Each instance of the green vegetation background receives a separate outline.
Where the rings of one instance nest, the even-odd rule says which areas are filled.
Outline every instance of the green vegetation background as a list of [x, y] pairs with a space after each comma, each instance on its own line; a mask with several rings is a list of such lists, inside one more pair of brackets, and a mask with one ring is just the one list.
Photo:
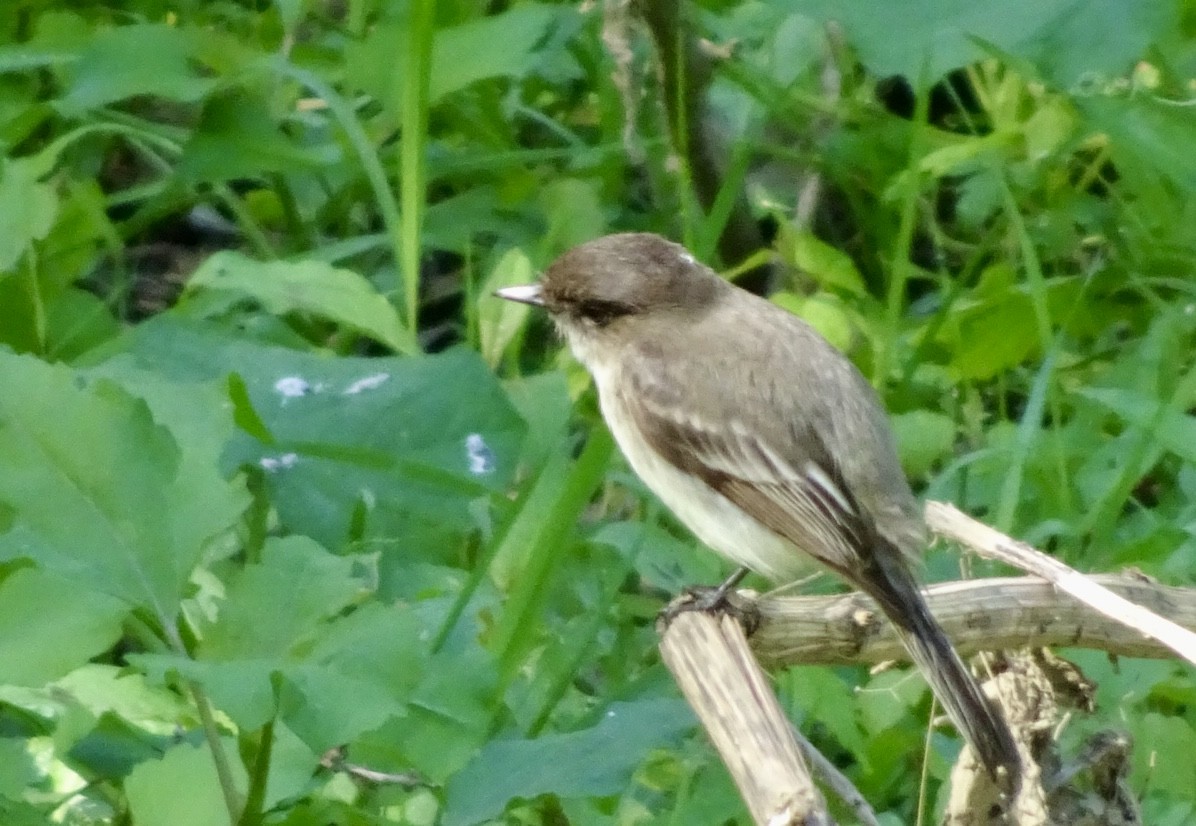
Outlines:
[[[723, 573], [630, 476], [599, 421], [584, 372], [558, 349], [545, 322], [488, 296], [495, 287], [527, 281], [565, 247], [613, 230], [646, 229], [681, 240], [717, 267], [743, 274], [769, 259], [780, 274], [775, 300], [811, 321], [855, 358], [887, 398], [910, 476], [926, 496], [948, 500], [1088, 571], [1134, 567], [1175, 585], [1196, 572], [1196, 2], [1031, 0], [696, 2], [670, 23], [671, 3], [649, 4], [663, 52], [696, 56], [709, 75], [660, 71], [649, 29], [627, 4], [390, 0], [62, 3], [14, 0], [0, 10], [0, 822], [95, 824], [645, 824], [746, 822], [739, 800], [657, 659], [652, 618], [672, 593]], [[924, 728], [930, 698], [908, 671], [805, 667], [776, 677], [791, 715], [893, 824], [912, 822], [920, 796], [933, 808], [958, 743]], [[1100, 686], [1096, 715], [1069, 724], [1065, 744], [1110, 726], [1135, 738], [1133, 786], [1154, 826], [1196, 820], [1196, 688], [1191, 670], [1168, 662], [1109, 661], [1098, 652], [1068, 652]], [[718, 241], [745, 214], [766, 240], [738, 261]], [[928, 576], [957, 577], [957, 556], [931, 552]], [[717, 163], [692, 163], [700, 136]]]

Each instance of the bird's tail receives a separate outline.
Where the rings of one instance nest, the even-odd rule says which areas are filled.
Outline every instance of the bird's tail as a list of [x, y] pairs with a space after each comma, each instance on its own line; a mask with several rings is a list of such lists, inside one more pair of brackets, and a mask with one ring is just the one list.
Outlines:
[[895, 554], [876, 554], [861, 584], [879, 604], [894, 626], [905, 646], [941, 704], [995, 781], [1002, 786], [1017, 784], [1020, 778], [1020, 760], [1013, 735], [999, 711], [987, 697], [953, 648], [948, 638], [929, 610], [916, 581], [903, 560]]

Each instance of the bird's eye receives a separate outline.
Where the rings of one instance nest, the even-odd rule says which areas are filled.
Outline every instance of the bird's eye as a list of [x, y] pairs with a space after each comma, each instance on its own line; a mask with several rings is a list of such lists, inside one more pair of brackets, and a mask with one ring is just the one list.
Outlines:
[[577, 315], [592, 322], [598, 326], [604, 326], [619, 317], [632, 313], [632, 308], [626, 304], [620, 302], [598, 299], [585, 299], [577, 304]]

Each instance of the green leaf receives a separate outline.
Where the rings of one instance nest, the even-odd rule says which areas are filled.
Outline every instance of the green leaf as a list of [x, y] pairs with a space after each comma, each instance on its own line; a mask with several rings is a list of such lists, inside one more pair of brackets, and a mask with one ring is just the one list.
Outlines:
[[[5, 737], [0, 739], [0, 814], [4, 814], [3, 799], [20, 800], [26, 788], [32, 785], [37, 777], [38, 771], [27, 742], [23, 739]], [[4, 823], [12, 822], [5, 818]]]
[[121, 355], [86, 371], [86, 376], [111, 379], [130, 394], [143, 400], [149, 408], [155, 422], [165, 426], [170, 431], [179, 450], [179, 469], [175, 485], [169, 493], [171, 514], [177, 524], [191, 526], [192, 530], [205, 537], [215, 536], [233, 525], [250, 501], [242, 481], [228, 481], [220, 472], [220, 460], [226, 445], [236, 432], [225, 385], [217, 380], [198, 382], [176, 381], [139, 367], [128, 355]]
[[1152, 789], [1188, 799], [1196, 785], [1196, 764], [1186, 759], [1165, 759], [1165, 755], [1189, 755], [1196, 749], [1196, 730], [1186, 719], [1176, 716], [1167, 716], [1154, 712], [1147, 712], [1138, 717], [1126, 718], [1134, 741], [1139, 747], [1133, 750], [1134, 778], [1139, 783], [1149, 781]]
[[497, 366], [506, 350], [524, 325], [531, 309], [528, 305], [499, 299], [494, 294], [496, 290], [509, 286], [529, 284], [536, 279], [530, 259], [520, 248], [513, 248], [504, 254], [483, 284], [478, 296], [478, 322], [481, 354], [492, 367]]
[[1167, 402], [1147, 396], [1136, 390], [1125, 388], [1082, 387], [1075, 390], [1077, 395], [1090, 400], [1115, 413], [1128, 424], [1147, 430], [1152, 434], [1152, 440], [1188, 462], [1196, 462], [1196, 418], [1173, 408]]
[[174, 676], [199, 683], [205, 690], [210, 700], [242, 730], [253, 731], [268, 722], [277, 713], [276, 686], [275, 681], [281, 667], [280, 662], [273, 658], [219, 662], [192, 660], [179, 655], [133, 654], [128, 657], [130, 663], [144, 671], [148, 679], [161, 684], [171, 684]]
[[691, 711], [680, 700], [643, 700], [632, 703], [615, 703], [609, 707], [598, 724], [592, 728], [571, 733], [546, 735], [534, 740], [493, 741], [482, 748], [474, 760], [450, 780], [446, 791], [445, 826], [466, 826], [498, 816], [511, 798], [534, 798], [544, 794], [568, 797], [615, 795], [625, 790], [634, 771], [640, 767], [651, 750], [673, 746], [695, 725]]
[[861, 718], [865, 728], [870, 734], [877, 734], [903, 721], [915, 705], [924, 697], [928, 690], [925, 682], [917, 675], [903, 669], [891, 669], [873, 677], [865, 688], [858, 695]]
[[294, 733], [315, 752], [322, 753], [339, 745], [353, 741], [364, 732], [377, 728], [391, 718], [404, 712], [404, 707], [391, 691], [377, 680], [346, 675], [333, 668], [313, 665], [303, 665], [287, 669], [280, 691], [280, 714]]
[[837, 297], [828, 293], [819, 293], [812, 296], [804, 296], [785, 291], [774, 294], [769, 300], [805, 321], [839, 350], [843, 352], [850, 352], [856, 343], [857, 332], [849, 311]]
[[245, 94], [239, 88], [236, 94], [217, 97], [207, 102], [199, 125], [185, 146], [175, 173], [187, 183], [223, 181], [257, 176], [269, 172], [297, 173], [328, 166], [342, 160], [338, 147], [331, 143], [313, 146], [301, 146], [281, 131], [269, 112], [265, 101]]
[[248, 399], [273, 440], [268, 444], [241, 433], [229, 447], [225, 462], [252, 465], [265, 472], [267, 486], [284, 528], [309, 535], [328, 548], [340, 548], [356, 523], [364, 536], [385, 537], [388, 548], [422, 522], [450, 536], [476, 527], [468, 505], [479, 497], [504, 489], [514, 474], [525, 429], [494, 376], [477, 354], [461, 349], [419, 358], [327, 358], [321, 355], [227, 339], [210, 328], [161, 318], [138, 326], [131, 345], [140, 364], [179, 378], [217, 378], [236, 371], [243, 379]]
[[645, 582], [664, 591], [676, 593], [699, 582], [715, 581], [722, 574], [723, 566], [716, 556], [696, 547], [692, 541], [682, 541], [659, 526], [641, 521], [612, 521], [602, 525], [590, 538], [591, 542], [612, 546], [635, 569]]
[[48, 570], [151, 611], [163, 625], [173, 622], [185, 583], [199, 558], [203, 543], [235, 515], [218, 508], [218, 520], [193, 508], [176, 510], [181, 492], [202, 499], [209, 491], [220, 501], [226, 494], [227, 484], [213, 474], [200, 479], [181, 476], [178, 447], [167, 431], [153, 422], [146, 405], [107, 380], [92, 383], [64, 366], [50, 366], [33, 358], [0, 353], [0, 457], [0, 501], [12, 512], [12, 528], [0, 538], [0, 558], [28, 557]]
[[57, 679], [112, 646], [120, 636], [127, 607], [114, 597], [90, 591], [78, 583], [35, 569], [22, 569], [0, 583], [0, 683], [35, 686]]
[[599, 187], [595, 181], [575, 178], [561, 178], [553, 180], [541, 189], [538, 198], [547, 226], [543, 242], [546, 249], [555, 250], [567, 249], [599, 236], [606, 230], [607, 224], [605, 208], [601, 200]]
[[561, 8], [543, 4], [528, 3], [519, 5], [503, 13], [478, 18], [463, 24], [437, 32], [433, 47], [429, 87], [429, 100], [434, 103], [443, 97], [482, 79], [503, 76], [522, 76], [531, 62], [528, 57], [546, 34], [551, 23], [563, 14]]
[[839, 291], [858, 296], [867, 295], [867, 289], [863, 279], [850, 256], [819, 239], [810, 232], [799, 232], [789, 237], [786, 252], [789, 263], [806, 273], [824, 289], [832, 292]]
[[189, 726], [199, 724], [193, 706], [177, 693], [149, 683], [142, 674], [131, 673], [128, 668], [99, 664], [91, 664], [78, 668], [55, 682], [55, 690], [67, 695], [93, 715], [115, 714], [143, 730], [173, 736], [180, 725]]
[[912, 0], [904, 3], [879, 5], [859, 0], [845, 3], [840, 0], [813, 0], [804, 5], [803, 12], [821, 21], [833, 20], [843, 27], [848, 41], [859, 50], [861, 61], [877, 76], [903, 75], [909, 79], [925, 78], [935, 80], [951, 70], [987, 56], [980, 43], [984, 40], [1006, 51], [1038, 62], [1059, 84], [1071, 85], [1084, 73], [1101, 72], [1114, 76], [1143, 54], [1155, 34], [1175, 25], [1176, 10], [1167, 4], [1123, 3], [1118, 0], [1009, 0], [998, 5], [978, 4], [964, 0]]
[[365, 278], [354, 272], [314, 260], [292, 262], [284, 261], [258, 262], [239, 253], [226, 251], [215, 254], [203, 263], [188, 282], [188, 290], [212, 290], [246, 297], [258, 302], [269, 312], [280, 314], [295, 312], [309, 313], [336, 322], [365, 334], [395, 350], [404, 350], [402, 327], [396, 310]]
[[53, 186], [39, 181], [43, 174], [39, 164], [25, 159], [7, 159], [0, 168], [0, 275], [13, 270], [32, 242], [45, 238], [53, 225], [58, 211], [58, 199]]
[[455, 648], [447, 647], [426, 662], [420, 683], [413, 691], [407, 707], [407, 716], [380, 732], [388, 740], [391, 747], [400, 750], [404, 758], [430, 778], [438, 782], [449, 778], [475, 756], [479, 747], [490, 738], [489, 727], [494, 715], [496, 701], [500, 701], [496, 663], [490, 652], [476, 645], [462, 644]]
[[[133, 821], [138, 826], [228, 826], [230, 815], [223, 796], [211, 752], [207, 747], [184, 744], [171, 748], [160, 760], [143, 763], [134, 768], [126, 780], [124, 787]], [[236, 776], [239, 793], [244, 794], [245, 774], [240, 762], [233, 760], [231, 764]], [[235, 744], [225, 743], [226, 753], [236, 754]]]
[[903, 467], [910, 477], [921, 478], [930, 473], [934, 466], [952, 455], [955, 441], [956, 427], [954, 420], [943, 414], [927, 410], [914, 410], [891, 418]]
[[245, 567], [228, 587], [226, 598], [219, 603], [217, 620], [205, 631], [196, 656], [203, 659], [220, 660], [289, 657], [310, 642], [324, 621], [336, 615], [369, 591], [376, 576], [372, 575], [373, 559], [333, 556], [308, 537], [293, 536], [285, 538], [271, 538], [266, 541], [260, 562]]
[[181, 29], [161, 24], [135, 24], [100, 30], [71, 67], [72, 80], [58, 106], [65, 114], [74, 115], [134, 96], [148, 95], [184, 102], [197, 101], [216, 85], [215, 79], [201, 77], [192, 63], [195, 51], [194, 39]]

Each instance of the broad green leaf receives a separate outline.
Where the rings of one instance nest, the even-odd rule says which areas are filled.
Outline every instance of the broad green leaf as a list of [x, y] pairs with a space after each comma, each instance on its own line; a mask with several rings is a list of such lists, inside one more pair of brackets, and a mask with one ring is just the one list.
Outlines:
[[281, 665], [275, 658], [218, 662], [193, 660], [179, 655], [133, 654], [128, 657], [130, 663], [144, 672], [151, 681], [166, 685], [174, 684], [177, 677], [201, 685], [212, 703], [242, 730], [253, 731], [267, 723], [277, 712], [276, 683]]
[[[139, 764], [130, 774], [123, 784], [135, 826], [229, 826], [229, 812], [224, 800], [211, 752], [206, 745], [181, 744], [172, 748], [159, 760]], [[240, 760], [236, 759], [236, 743], [226, 742], [223, 749], [234, 758], [229, 761], [234, 772], [239, 795], [243, 795], [246, 783], [245, 773]]]
[[824, 727], [843, 746], [854, 754], [862, 754], [867, 748], [867, 737], [861, 725], [858, 672], [844, 676], [841, 670], [810, 666], [801, 666], [788, 669], [778, 677], [779, 693], [783, 703], [793, 705], [796, 711], [803, 715], [806, 722], [798, 718], [797, 723], [804, 731], [809, 728], [808, 723], [816, 721], [819, 727]]
[[200, 741], [198, 723], [185, 714], [175, 717], [170, 733], [153, 733], [113, 712], [104, 712], [89, 730], [78, 732], [78, 739], [68, 738], [61, 727], [55, 738], [55, 745], [69, 756], [70, 766], [82, 774], [92, 773], [113, 778], [125, 778], [137, 765], [159, 759], [164, 751], [180, 742], [179, 731], [189, 725], [193, 734], [185, 739], [193, 743]]
[[1171, 408], [1164, 401], [1147, 396], [1136, 390], [1126, 388], [1082, 387], [1074, 391], [1080, 396], [1090, 400], [1115, 413], [1129, 425], [1148, 430], [1155, 441], [1187, 462], [1196, 462], [1196, 417]]
[[313, 787], [313, 777], [320, 767], [321, 754], [315, 752], [301, 740], [285, 725], [280, 723], [274, 727], [274, 743], [270, 757], [270, 771], [264, 807], [268, 810], [280, 804], [282, 809], [290, 809], [290, 801], [300, 798]]
[[514, 248], [503, 255], [483, 284], [478, 296], [478, 323], [481, 354], [492, 367], [499, 365], [505, 351], [525, 324], [531, 308], [524, 304], [503, 300], [494, 296], [495, 291], [504, 287], [531, 283], [537, 279], [530, 260], [522, 249]]
[[919, 676], [903, 669], [890, 669], [874, 676], [858, 695], [861, 720], [868, 733], [876, 734], [901, 722], [928, 691], [926, 684]]
[[576, 178], [560, 178], [552, 181], [542, 188], [538, 195], [539, 204], [543, 211], [547, 229], [543, 241], [545, 248], [553, 251], [567, 249], [602, 235], [607, 226], [605, 207], [601, 201], [599, 187], [595, 181]]
[[188, 526], [206, 536], [214, 536], [231, 526], [248, 505], [249, 497], [242, 482], [226, 480], [220, 471], [220, 461], [226, 445], [236, 430], [229, 408], [226, 386], [221, 381], [185, 382], [172, 380], [152, 371], [140, 369], [128, 355], [121, 355], [86, 371], [87, 376], [108, 378], [117, 383], [128, 393], [143, 400], [149, 408], [155, 422], [166, 427], [171, 433], [180, 452], [177, 483], [169, 493], [171, 513], [178, 524]]
[[461, 644], [456, 647], [446, 647], [426, 664], [421, 682], [412, 692], [406, 719], [397, 721], [388, 738], [422, 772], [439, 782], [461, 769], [489, 737], [488, 732], [499, 694], [497, 665], [491, 652], [472, 644]]
[[823, 288], [831, 292], [844, 292], [860, 297], [867, 293], [866, 286], [851, 257], [808, 232], [791, 234], [787, 239], [786, 252], [790, 263], [808, 275]]
[[69, 361], [116, 336], [121, 328], [107, 304], [90, 292], [72, 287], [65, 290], [46, 303], [46, 357], [51, 360]]
[[653, 749], [672, 747], [695, 725], [692, 714], [681, 700], [644, 700], [612, 704], [596, 727], [571, 733], [545, 735], [533, 740], [495, 740], [484, 746], [473, 761], [450, 780], [446, 792], [445, 826], [466, 826], [496, 817], [513, 798], [531, 799], [547, 793], [562, 797], [615, 795], [625, 791], [633, 773]]
[[172, 673], [201, 684], [216, 706], [244, 730], [255, 730], [277, 714], [310, 747], [320, 752], [377, 727], [402, 711], [407, 697], [422, 677], [427, 643], [425, 629], [409, 609], [369, 602], [344, 614], [373, 580], [371, 559], [338, 557], [328, 553], [303, 536], [267, 541], [261, 563], [249, 566], [230, 583], [226, 600], [217, 603], [216, 623], [204, 629], [196, 660], [173, 656], [135, 655], [132, 660], [160, 682]]
[[561, 7], [530, 3], [517, 6], [502, 13], [478, 18], [457, 26], [438, 31], [434, 40], [429, 86], [429, 97], [432, 102], [482, 79], [503, 76], [523, 76], [531, 63], [529, 56], [546, 34], [550, 25], [563, 14]]
[[404, 712], [404, 706], [387, 687], [375, 679], [365, 679], [344, 674], [333, 668], [314, 665], [300, 665], [287, 670], [280, 689], [280, 714], [292, 731], [315, 752], [321, 753], [342, 744], [351, 742], [363, 733], [377, 728], [390, 719]]
[[295, 173], [330, 165], [341, 160], [341, 153], [335, 144], [304, 146], [285, 135], [271, 116], [264, 100], [238, 93], [234, 96], [214, 98], [208, 102], [198, 126], [185, 146], [175, 172], [188, 183], [222, 181], [252, 177], [271, 172]]
[[75, 670], [55, 682], [55, 690], [71, 697], [74, 701], [94, 715], [114, 714], [146, 731], [164, 735], [175, 736], [179, 725], [198, 725], [194, 707], [177, 693], [149, 683], [143, 675], [132, 672], [127, 668], [101, 664], [88, 664]]
[[1118, 0], [1011, 0], [998, 5], [978, 4], [964, 0], [912, 0], [906, 3], [877, 5], [863, 0], [813, 0], [804, 4], [803, 12], [820, 21], [834, 21], [843, 27], [847, 40], [858, 50], [862, 62], [877, 76], [903, 75], [911, 79], [925, 77], [934, 81], [949, 71], [988, 56], [980, 43], [988, 42], [1012, 54], [1034, 60], [1060, 84], [1071, 85], [1086, 73], [1120, 74], [1135, 59], [1142, 56], [1153, 38], [1175, 24], [1175, 9], [1167, 4], [1123, 3]]
[[926, 476], [936, 464], [952, 456], [956, 432], [956, 424], [953, 419], [943, 414], [928, 410], [914, 410], [891, 418], [903, 467], [909, 476], [919, 478]]
[[0, 683], [34, 686], [55, 680], [111, 647], [120, 636], [127, 606], [116, 598], [89, 590], [80, 583], [36, 569], [22, 569], [0, 583]]
[[716, 581], [723, 573], [723, 567], [717, 556], [695, 545], [694, 541], [682, 541], [659, 526], [641, 521], [612, 521], [602, 525], [590, 538], [591, 542], [612, 546], [636, 570], [646, 583], [670, 593], [678, 593], [696, 583]]
[[20, 159], [9, 159], [0, 164], [0, 276], [12, 270], [32, 243], [45, 237], [52, 227], [58, 211], [58, 198], [52, 185], [41, 182], [42, 172], [39, 165], [32, 161]]
[[258, 302], [268, 311], [279, 314], [294, 312], [308, 313], [336, 322], [365, 334], [395, 350], [404, 349], [402, 328], [395, 308], [360, 274], [315, 260], [259, 262], [235, 252], [219, 252], [205, 261], [188, 282], [188, 290], [212, 290], [246, 297]]
[[1139, 716], [1127, 717], [1126, 721], [1136, 747], [1133, 752], [1134, 779], [1140, 782], [1149, 782], [1152, 788], [1179, 796], [1188, 797], [1196, 786], [1196, 762], [1184, 759], [1166, 759], [1170, 756], [1191, 755], [1196, 748], [1196, 730], [1185, 718], [1149, 711]]
[[[27, 786], [31, 786], [37, 778], [38, 771], [26, 740], [22, 738], [0, 737], [0, 800], [20, 800]], [[0, 815], [4, 814], [4, 804], [0, 801]], [[7, 817], [3, 822], [8, 823]]]
[[850, 353], [857, 342], [858, 332], [847, 309], [840, 300], [830, 293], [819, 293], [812, 296], [804, 296], [791, 292], [785, 291], [774, 294], [769, 300], [805, 321], [840, 351]]
[[343, 544], [355, 524], [364, 536], [385, 537], [390, 548], [419, 525], [434, 527], [446, 539], [476, 526], [469, 503], [505, 487], [514, 474], [525, 427], [491, 372], [474, 352], [459, 350], [419, 358], [328, 358], [321, 355], [227, 339], [210, 328], [162, 318], [140, 325], [131, 345], [139, 365], [179, 378], [216, 378], [233, 371], [242, 377], [249, 401], [273, 439], [268, 445], [244, 433], [236, 438], [225, 458], [229, 463], [254, 465], [262, 470], [284, 528], [306, 534], [333, 550]]
[[1110, 151], [1120, 166], [1124, 164], [1136, 174], [1163, 175], [1183, 193], [1196, 187], [1196, 159], [1184, 149], [1191, 135], [1192, 115], [1189, 109], [1164, 102], [1150, 95], [1131, 98], [1115, 98], [1102, 95], [1078, 99], [1077, 105], [1092, 124], [1111, 138]]
[[[210, 518], [192, 519], [197, 511], [174, 512], [179, 490], [202, 497], [209, 487], [180, 476], [178, 447], [167, 431], [153, 422], [146, 406], [109, 381], [90, 381], [64, 366], [50, 366], [31, 357], [0, 354], [0, 456], [0, 501], [11, 514], [11, 529], [0, 537], [0, 558], [27, 557], [49, 570], [148, 610], [163, 624], [173, 623], [183, 589], [203, 546], [218, 526]], [[227, 485], [220, 480], [216, 496], [223, 496]], [[229, 514], [223, 511], [216, 522], [227, 522]]]
[[178, 28], [160, 24], [136, 24], [100, 29], [78, 60], [70, 66], [72, 80], [58, 106], [66, 113], [74, 115], [134, 96], [155, 96], [182, 102], [194, 102], [206, 94], [217, 84], [215, 79], [202, 77], [192, 62], [195, 49], [193, 37]]
[[303, 646], [309, 645], [324, 621], [336, 615], [369, 591], [376, 576], [372, 575], [373, 559], [334, 556], [306, 537], [269, 538], [262, 551], [261, 562], [246, 566], [228, 586], [225, 599], [219, 603], [217, 620], [205, 631], [197, 653], [198, 658], [213, 660], [252, 659], [276, 657], [283, 659], [297, 654]]

